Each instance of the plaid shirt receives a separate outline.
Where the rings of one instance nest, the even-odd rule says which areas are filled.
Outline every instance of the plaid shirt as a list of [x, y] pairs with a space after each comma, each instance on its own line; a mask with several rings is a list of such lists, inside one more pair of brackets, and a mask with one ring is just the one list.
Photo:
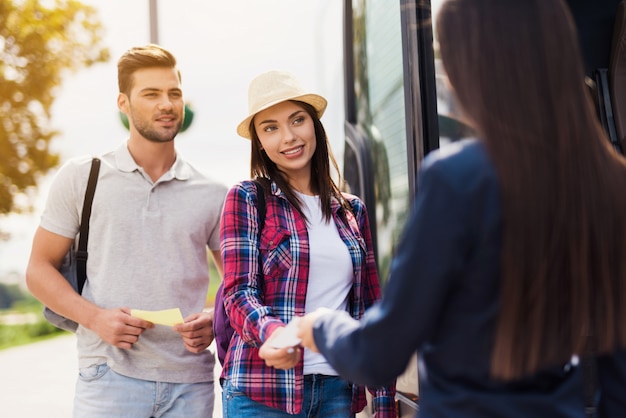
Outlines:
[[[266, 196], [266, 216], [263, 230], [259, 241], [259, 224], [256, 188], [252, 181], [242, 181], [228, 192], [224, 206], [221, 227], [221, 250], [224, 266], [224, 304], [235, 332], [226, 356], [221, 377], [227, 379], [242, 392], [255, 401], [294, 414], [301, 412], [303, 399], [303, 361], [291, 370], [281, 370], [267, 366], [258, 355], [258, 349], [277, 327], [285, 325], [292, 317], [304, 315], [309, 269], [309, 246], [306, 222], [272, 181], [272, 196]], [[380, 288], [371, 239], [368, 217], [362, 201], [355, 196], [346, 194], [354, 212], [344, 211], [335, 199], [332, 203], [333, 218], [341, 238], [348, 248], [353, 264], [354, 280], [350, 294], [348, 309], [352, 317], [359, 319], [367, 308], [380, 298]], [[377, 417], [395, 417], [395, 386], [382, 388], [369, 389], [374, 398], [374, 407]], [[367, 405], [364, 386], [353, 385], [352, 412], [357, 413]], [[261, 257], [263, 274], [259, 274], [259, 261]]]

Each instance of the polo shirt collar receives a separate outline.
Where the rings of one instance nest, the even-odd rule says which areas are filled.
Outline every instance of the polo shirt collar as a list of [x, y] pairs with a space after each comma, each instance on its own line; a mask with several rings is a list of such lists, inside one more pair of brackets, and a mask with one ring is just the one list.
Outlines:
[[[120, 171], [127, 172], [132, 172], [136, 170], [140, 170], [141, 168], [135, 161], [129, 151], [126, 142], [125, 142], [119, 146], [115, 152], [115, 159], [117, 167]], [[178, 152], [176, 152], [176, 159], [170, 171], [175, 179], [182, 180], [186, 180], [190, 178], [191, 174], [191, 170], [188, 164], [180, 156]]]

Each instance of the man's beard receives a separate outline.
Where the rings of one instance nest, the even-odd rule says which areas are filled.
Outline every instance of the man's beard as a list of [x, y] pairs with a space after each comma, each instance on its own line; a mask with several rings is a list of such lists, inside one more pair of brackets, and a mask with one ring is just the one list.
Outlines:
[[[130, 115], [135, 128], [143, 137], [152, 142], [163, 143], [172, 141], [180, 130], [182, 126], [182, 120], [180, 120], [176, 126], [170, 130], [159, 131], [150, 127], [148, 123], [134, 118], [132, 110]], [[173, 115], [175, 114], [171, 113]]]

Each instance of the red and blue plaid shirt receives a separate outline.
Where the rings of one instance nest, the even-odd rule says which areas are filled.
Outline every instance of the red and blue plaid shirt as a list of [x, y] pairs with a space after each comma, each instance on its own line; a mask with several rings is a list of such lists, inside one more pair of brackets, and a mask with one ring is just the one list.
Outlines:
[[[257, 351], [274, 329], [285, 324], [295, 316], [304, 316], [306, 294], [309, 272], [309, 246], [306, 222], [272, 181], [272, 196], [266, 196], [266, 213], [264, 226], [259, 240], [259, 218], [257, 210], [257, 192], [253, 181], [242, 181], [228, 192], [224, 206], [221, 225], [221, 250], [224, 267], [224, 304], [235, 332], [226, 356], [221, 377], [227, 379], [242, 392], [255, 401], [294, 414], [301, 412], [303, 399], [303, 361], [291, 370], [281, 370], [266, 366]], [[353, 263], [354, 279], [349, 299], [348, 309], [352, 317], [360, 319], [367, 308], [380, 298], [380, 285], [373, 252], [368, 217], [362, 201], [355, 196], [344, 194], [353, 211], [345, 211], [337, 200], [332, 201], [332, 216], [341, 238], [348, 248]], [[369, 389], [374, 399], [375, 416], [389, 418], [396, 416], [395, 399], [395, 386]], [[360, 412], [366, 405], [365, 387], [353, 385], [352, 412]], [[261, 259], [263, 274], [259, 274]]]

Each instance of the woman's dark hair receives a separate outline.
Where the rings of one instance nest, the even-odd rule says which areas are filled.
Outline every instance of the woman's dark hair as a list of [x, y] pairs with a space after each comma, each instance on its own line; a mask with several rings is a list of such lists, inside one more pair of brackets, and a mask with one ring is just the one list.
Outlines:
[[[119, 92], [129, 95], [133, 84], [133, 74], [138, 70], [146, 68], [176, 68], [177, 62], [172, 53], [165, 49], [155, 44], [149, 44], [149, 45], [131, 48], [122, 55], [118, 61], [118, 82]], [[181, 79], [181, 73], [177, 71], [179, 82]]]
[[[312, 191], [320, 196], [320, 201], [323, 215], [327, 221], [331, 219], [332, 214], [331, 205], [331, 198], [336, 198], [344, 208], [347, 204], [340, 191], [330, 174], [330, 163], [334, 167], [341, 183], [341, 178], [337, 164], [330, 148], [325, 130], [314, 107], [304, 102], [292, 100], [292, 102], [302, 107], [313, 120], [316, 142], [316, 149], [312, 157], [311, 164], [312, 169], [310, 186]], [[250, 123], [251, 141], [251, 178], [267, 178], [273, 180], [279, 188], [283, 191], [290, 202], [306, 220], [306, 217], [302, 210], [302, 203], [289, 184], [285, 176], [262, 148], [260, 141], [255, 128], [253, 118]]]
[[574, 353], [584, 355], [588, 350], [587, 342], [590, 335], [594, 352], [607, 353], [626, 345], [626, 170], [624, 160], [611, 147], [600, 126], [584, 80], [584, 69], [575, 27], [567, 6], [560, 0], [448, 0], [440, 9], [436, 24], [442, 60], [449, 79], [467, 118], [480, 134], [499, 176], [503, 217], [503, 243], [501, 259], [501, 303], [492, 355], [492, 376], [505, 379], [518, 378], [548, 366], [566, 363]]

